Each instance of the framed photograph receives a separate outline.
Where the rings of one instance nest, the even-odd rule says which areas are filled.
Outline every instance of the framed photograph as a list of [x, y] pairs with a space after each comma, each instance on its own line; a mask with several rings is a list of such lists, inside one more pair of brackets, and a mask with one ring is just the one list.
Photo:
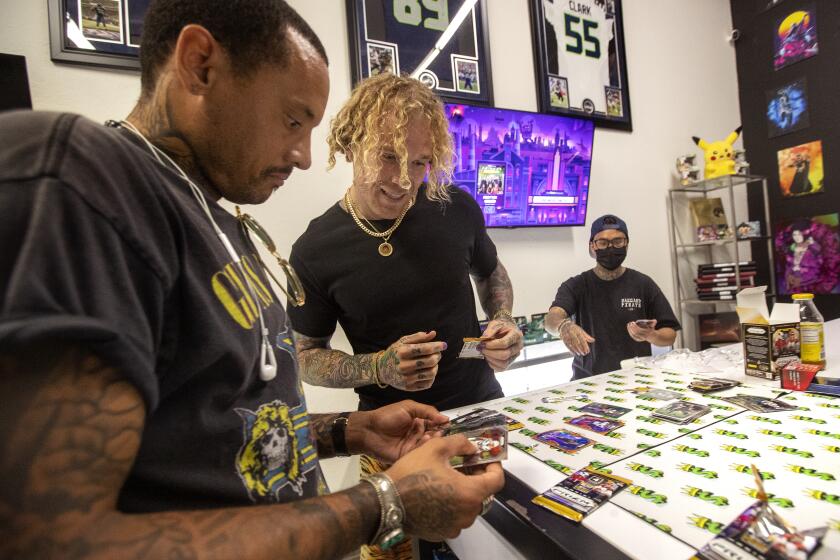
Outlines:
[[354, 85], [363, 79], [385, 72], [414, 76], [430, 87], [446, 101], [492, 106], [493, 101], [485, 0], [347, 0], [352, 76]]
[[808, 143], [779, 150], [777, 154], [779, 177], [779, 185], [783, 197], [802, 196], [822, 192], [824, 187], [823, 147], [821, 141], [817, 140]]
[[139, 50], [143, 21], [151, 0], [48, 0], [51, 57], [52, 61], [120, 69], [140, 69]]
[[621, 0], [530, 0], [533, 47], [540, 112], [561, 114], [591, 119], [602, 126], [631, 131], [632, 125], [623, 30]]

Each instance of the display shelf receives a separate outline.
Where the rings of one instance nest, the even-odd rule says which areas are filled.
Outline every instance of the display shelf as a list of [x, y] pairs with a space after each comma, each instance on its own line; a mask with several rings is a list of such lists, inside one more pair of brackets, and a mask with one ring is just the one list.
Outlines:
[[701, 181], [688, 185], [681, 185], [671, 189], [672, 192], [695, 193], [707, 193], [722, 189], [749, 184], [749, 183], [764, 182], [765, 178], [763, 176], [751, 175], [730, 175]]
[[692, 243], [677, 244], [677, 248], [688, 248], [714, 246], [725, 246], [737, 242], [765, 241], [771, 238], [768, 236], [761, 236], [759, 237], [741, 239], [725, 239]]

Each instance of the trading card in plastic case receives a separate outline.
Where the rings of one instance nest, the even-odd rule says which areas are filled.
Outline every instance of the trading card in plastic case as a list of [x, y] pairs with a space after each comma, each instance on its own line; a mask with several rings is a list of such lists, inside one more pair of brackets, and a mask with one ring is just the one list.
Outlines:
[[679, 401], [665, 406], [658, 409], [652, 414], [653, 417], [676, 423], [687, 423], [707, 413], [711, 410], [709, 406], [689, 402]]
[[603, 434], [611, 432], [623, 426], [624, 422], [617, 420], [590, 415], [583, 415], [567, 420], [566, 422], [579, 428], [585, 429], [599, 434]]
[[630, 480], [586, 467], [577, 471], [547, 491], [533, 499], [533, 502], [551, 511], [574, 521], [579, 522], [590, 513], [617, 493], [632, 484]]
[[689, 384], [689, 388], [700, 393], [709, 393], [723, 390], [738, 386], [740, 385], [740, 382], [734, 380], [715, 378], [696, 378]]
[[593, 402], [580, 408], [581, 412], [607, 417], [615, 419], [633, 410], [633, 409], [603, 403]]
[[465, 456], [455, 456], [450, 459], [450, 464], [456, 468], [466, 467], [507, 460], [508, 452], [508, 431], [506, 425], [501, 426], [487, 427], [480, 430], [473, 430], [461, 432], [478, 450], [476, 454]]
[[533, 436], [533, 438], [563, 452], [573, 454], [594, 443], [594, 441], [576, 432], [563, 429], [555, 429]]

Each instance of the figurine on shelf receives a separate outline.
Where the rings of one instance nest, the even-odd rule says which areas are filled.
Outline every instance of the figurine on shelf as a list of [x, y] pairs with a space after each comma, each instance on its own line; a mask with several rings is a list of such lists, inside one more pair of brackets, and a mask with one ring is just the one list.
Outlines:
[[696, 154], [690, 154], [677, 157], [676, 167], [679, 177], [680, 185], [687, 186], [692, 184], [699, 180], [699, 168], [695, 163]]
[[723, 140], [710, 143], [697, 137], [692, 137], [693, 141], [704, 151], [705, 159], [705, 166], [704, 179], [711, 179], [736, 173], [736, 163], [733, 157], [733, 150], [732, 146], [739, 136], [742, 127], [739, 127]]
[[746, 151], [742, 149], [736, 149], [733, 153], [733, 158], [735, 162], [735, 174], [741, 175], [745, 175], [749, 173], [750, 165], [746, 158]]

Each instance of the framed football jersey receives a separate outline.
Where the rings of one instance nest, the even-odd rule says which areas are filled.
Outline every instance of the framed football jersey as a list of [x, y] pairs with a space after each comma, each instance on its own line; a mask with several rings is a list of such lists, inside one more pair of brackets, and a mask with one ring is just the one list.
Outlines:
[[422, 81], [447, 101], [484, 105], [493, 105], [485, 0], [347, 0], [352, 75], [354, 85], [363, 79], [383, 72], [410, 75]]
[[602, 126], [631, 131], [632, 125], [623, 32], [621, 0], [531, 0], [530, 5], [537, 86], [540, 112], [557, 113], [590, 119]]

